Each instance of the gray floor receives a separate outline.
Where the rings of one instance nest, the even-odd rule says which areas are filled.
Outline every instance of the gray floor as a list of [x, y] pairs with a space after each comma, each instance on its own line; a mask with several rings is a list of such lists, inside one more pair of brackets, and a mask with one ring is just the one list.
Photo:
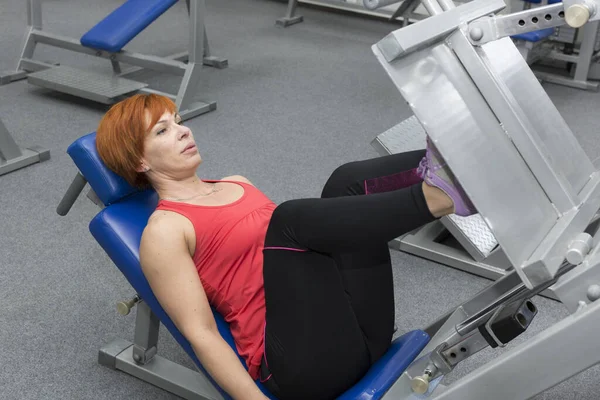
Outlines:
[[[205, 160], [200, 172], [204, 178], [217, 178], [232, 174], [244, 174], [276, 202], [292, 198], [317, 196], [330, 171], [344, 162], [377, 156], [368, 143], [378, 134], [410, 115], [409, 109], [371, 53], [370, 46], [395, 28], [387, 23], [302, 8], [307, 22], [286, 30], [276, 28], [273, 21], [285, 12], [285, 5], [267, 0], [210, 0], [207, 7], [210, 16], [207, 22], [213, 53], [229, 58], [228, 70], [207, 69], [198, 98], [218, 101], [217, 111], [189, 121]], [[106, 107], [34, 87], [23, 81], [0, 87], [0, 116], [21, 146], [38, 145], [51, 149], [52, 160], [0, 177], [0, 399], [171, 399], [175, 396], [125, 375], [97, 365], [97, 349], [115, 337], [131, 339], [134, 316], [119, 317], [114, 304], [135, 294], [91, 236], [86, 225], [98, 210], [85, 198], [80, 199], [67, 217], [58, 217], [54, 210], [76, 171], [65, 150], [78, 137], [94, 130]], [[464, 300], [488, 284], [486, 280], [404, 254], [393, 252], [396, 290], [397, 323], [401, 332], [425, 326], [449, 307]], [[597, 139], [599, 95], [547, 84], [546, 89], [594, 161], [600, 154], [600, 143]], [[44, 0], [45, 28], [77, 38], [122, 1], [117, 0]], [[179, 3], [129, 45], [129, 50], [168, 54], [185, 48], [187, 22], [184, 5]], [[14, 69], [24, 32], [25, 6], [22, 0], [0, 0], [0, 70]], [[536, 397], [536, 399], [598, 400], [598, 368], [594, 368]], [[519, 343], [568, 314], [560, 304], [541, 298], [536, 301], [541, 311], [530, 330], [514, 343]], [[69, 53], [41, 49], [38, 58], [90, 69], [109, 70], [108, 62]], [[173, 361], [192, 366], [186, 355], [163, 330], [159, 351]], [[497, 352], [485, 351], [456, 370], [447, 383], [496, 356]]]

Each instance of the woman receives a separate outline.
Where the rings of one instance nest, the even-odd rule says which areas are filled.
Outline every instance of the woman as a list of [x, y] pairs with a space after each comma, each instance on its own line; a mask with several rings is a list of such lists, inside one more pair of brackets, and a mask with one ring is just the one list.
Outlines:
[[[201, 180], [195, 172], [202, 161], [190, 130], [182, 125], [173, 101], [159, 95], [136, 95], [113, 106], [102, 119], [97, 130], [97, 150], [107, 166], [138, 188], [153, 187], [159, 195], [159, 202], [144, 231], [140, 249], [141, 266], [159, 302], [191, 345], [200, 361], [219, 385], [235, 399], [266, 399], [253, 381], [260, 378], [278, 399], [333, 399], [355, 384], [387, 350], [393, 334], [394, 316], [393, 283], [388, 241], [435, 219], [451, 213], [468, 215], [475, 211], [433, 148], [348, 164], [337, 169], [328, 180], [319, 199], [291, 200], [277, 206], [241, 175], [215, 180]], [[217, 330], [209, 304], [215, 307], [229, 323], [239, 353], [246, 363], [247, 371]]]

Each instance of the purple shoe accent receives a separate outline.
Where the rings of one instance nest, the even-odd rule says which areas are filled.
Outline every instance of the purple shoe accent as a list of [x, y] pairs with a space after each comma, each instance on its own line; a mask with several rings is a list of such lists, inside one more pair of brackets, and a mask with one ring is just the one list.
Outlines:
[[420, 162], [418, 167], [417, 169], [417, 173], [420, 178], [424, 180], [425, 178], [425, 174], [427, 170], [427, 157], [425, 156]]
[[365, 180], [365, 194], [382, 193], [396, 190], [408, 187], [421, 182], [423, 180], [418, 173], [417, 168], [387, 176]]
[[454, 204], [454, 214], [461, 216], [469, 216], [478, 212], [450, 170], [437, 150], [428, 137], [427, 141], [426, 156], [422, 159], [418, 169], [425, 182], [430, 185], [438, 188], [446, 193], [452, 200]]

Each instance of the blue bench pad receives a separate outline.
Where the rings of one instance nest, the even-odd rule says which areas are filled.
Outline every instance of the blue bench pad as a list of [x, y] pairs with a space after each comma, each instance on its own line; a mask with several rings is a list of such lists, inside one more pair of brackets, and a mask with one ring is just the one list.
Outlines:
[[110, 52], [118, 52], [138, 34], [167, 10], [177, 2], [177, 0], [128, 0], [97, 24], [89, 31], [83, 35], [80, 41], [83, 46]]
[[67, 152], [70, 156], [81, 173], [89, 183], [91, 187], [96, 193], [104, 205], [108, 205], [139, 191], [131, 186], [120, 176], [109, 170], [100, 158], [97, 152], [96, 145], [96, 134], [93, 132], [80, 138], [73, 143], [68, 147]]
[[537, 42], [548, 37], [553, 35], [554, 31], [554, 28], [548, 28], [540, 30], [525, 33], [511, 36], [514, 39], [522, 40], [530, 42]]

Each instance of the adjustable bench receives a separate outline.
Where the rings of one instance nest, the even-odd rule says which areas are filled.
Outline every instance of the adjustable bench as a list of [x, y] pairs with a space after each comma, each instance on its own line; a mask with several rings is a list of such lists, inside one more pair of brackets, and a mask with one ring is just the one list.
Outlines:
[[[79, 170], [78, 174], [57, 209], [59, 215], [65, 215], [88, 182], [91, 188], [88, 196], [104, 209], [90, 222], [90, 232], [131, 284], [137, 294], [131, 301], [119, 303], [119, 311], [126, 315], [134, 305], [138, 305], [137, 311], [134, 344], [119, 339], [103, 347], [99, 353], [99, 362], [104, 365], [121, 370], [185, 398], [218, 399], [228, 399], [227, 394], [217, 386], [201, 365], [188, 342], [159, 304], [142, 272], [139, 262], [139, 248], [142, 232], [158, 201], [157, 194], [152, 190], [138, 191], [104, 166], [96, 151], [94, 132], [78, 139], [68, 148], [68, 152]], [[374, 400], [383, 398], [387, 391], [429, 342], [429, 335], [421, 330], [415, 330], [405, 334], [392, 342], [388, 351], [368, 372], [358, 383], [338, 399], [342, 400]], [[159, 324], [164, 325], [192, 359], [200, 372], [195, 372], [156, 355]], [[212, 309], [220, 334], [238, 354], [228, 325], [220, 314]], [[274, 399], [258, 381], [257, 384], [266, 395]]]
[[[194, 102], [202, 65], [224, 68], [227, 66], [227, 60], [210, 55], [204, 22], [205, 6], [204, 0], [185, 0], [190, 18], [188, 51], [173, 54], [165, 57], [136, 53], [124, 50], [124, 46], [175, 4], [179, 0], [127, 0], [85, 34], [78, 40], [43, 31], [41, 0], [28, 0], [28, 29], [27, 38], [16, 70], [8, 73], [0, 73], [0, 85], [27, 78], [31, 84], [106, 104], [112, 104], [136, 93], [158, 93], [169, 97], [175, 101], [184, 120], [216, 109], [216, 102]], [[34, 52], [38, 43], [99, 57], [109, 59], [112, 66], [112, 73], [100, 73], [34, 60]], [[176, 94], [161, 92], [150, 87], [145, 83], [125, 77], [142, 69], [147, 69], [182, 76], [181, 82]], [[120, 62], [134, 67], [122, 72]]]

